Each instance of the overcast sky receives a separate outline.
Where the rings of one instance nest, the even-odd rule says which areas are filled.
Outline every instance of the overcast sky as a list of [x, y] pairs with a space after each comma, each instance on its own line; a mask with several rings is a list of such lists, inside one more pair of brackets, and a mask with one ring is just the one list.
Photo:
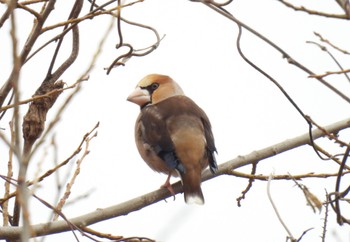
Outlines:
[[[98, 136], [90, 142], [90, 153], [82, 165], [81, 172], [72, 191], [72, 197], [94, 190], [89, 197], [64, 210], [66, 216], [73, 217], [122, 202], [157, 189], [166, 179], [165, 175], [155, 173], [143, 162], [136, 149], [134, 141], [134, 123], [139, 112], [139, 107], [125, 100], [142, 76], [152, 73], [168, 74], [180, 84], [186, 94], [205, 110], [211, 121], [218, 151], [217, 159], [220, 163], [308, 132], [308, 125], [276, 87], [268, 80], [251, 67], [239, 56], [235, 43], [238, 31], [235, 24], [202, 4], [183, 0], [148, 0], [126, 9], [121, 13], [126, 19], [146, 24], [157, 29], [161, 36], [165, 35], [158, 49], [148, 56], [131, 58], [124, 67], [114, 68], [108, 76], [104, 70], [121, 52], [114, 48], [118, 40], [116, 29], [108, 38], [95, 68], [80, 92], [64, 113], [55, 132], [56, 140], [59, 147], [59, 160], [63, 160], [75, 150], [84, 135], [99, 121]], [[287, 235], [277, 218], [267, 197], [266, 182], [256, 181], [244, 200], [241, 207], [237, 207], [236, 199], [246, 187], [247, 179], [224, 176], [203, 183], [202, 187], [206, 202], [205, 206], [187, 206], [181, 193], [174, 200], [163, 201], [128, 215], [97, 224], [91, 227], [103, 232], [126, 236], [142, 236], [165, 242], [192, 241], [284, 241]], [[249, 1], [235, 0], [227, 9], [236, 17], [277, 44], [293, 57], [316, 73], [338, 69], [331, 59], [315, 45], [307, 44], [306, 41], [318, 41], [314, 30], [341, 47], [350, 50], [348, 22], [307, 15], [287, 8], [277, 1], [267, 0]], [[287, 91], [303, 111], [323, 126], [348, 117], [348, 104], [305, 73], [286, 62], [279, 53], [249, 33], [244, 31], [241, 43], [243, 52], [257, 65], [276, 79]], [[271, 193], [283, 219], [295, 237], [299, 237], [306, 229], [314, 228], [305, 235], [305, 241], [320, 241], [324, 214], [315, 213], [308, 207], [301, 191], [290, 181], [272, 181]], [[320, 161], [311, 147], [302, 147], [260, 162], [256, 174], [302, 174], [310, 172], [337, 172], [338, 167], [329, 161]], [[86, 22], [81, 25], [81, 55], [73, 66], [61, 79], [71, 85], [83, 72], [109, 22], [109, 18], [102, 17], [97, 21]], [[23, 84], [23, 97], [29, 98], [47, 73], [40, 68], [48, 60], [42, 57], [40, 61], [28, 63], [20, 77]], [[134, 44], [136, 48], [144, 48], [153, 43], [154, 37], [150, 32], [123, 25], [125, 41]], [[329, 218], [327, 241], [350, 241], [349, 226], [339, 227], [332, 212]], [[325, 197], [325, 188], [329, 191], [334, 190], [334, 179], [310, 179], [302, 182], [323, 201]], [[317, 1], [311, 8], [332, 13], [342, 13], [335, 1]], [[47, 222], [47, 210], [33, 201], [32, 206], [41, 212], [32, 214], [33, 223]], [[343, 90], [350, 87], [342, 75], [327, 79]], [[71, 233], [47, 237], [46, 241], [75, 241]], [[36, 191], [41, 196], [51, 200], [50, 180]], [[51, 167], [52, 149], [48, 149], [48, 162], [42, 165], [42, 170]], [[349, 58], [334, 52], [346, 69]], [[34, 164], [29, 169], [33, 177], [38, 167]], [[17, 24], [23, 24], [27, 19], [20, 15]], [[0, 64], [6, 68], [6, 58], [1, 57]], [[1, 40], [9, 33], [3, 30], [0, 33]], [[5, 173], [5, 164], [1, 161], [1, 174]], [[295, 3], [311, 4], [311, 1], [295, 1]], [[250, 172], [250, 167], [244, 167], [240, 171]], [[4, 45], [0, 45], [0, 53], [5, 52]], [[64, 6], [57, 6], [57, 11], [61, 11]], [[90, 6], [85, 6], [85, 14]], [[89, 241], [83, 237], [80, 241]]]

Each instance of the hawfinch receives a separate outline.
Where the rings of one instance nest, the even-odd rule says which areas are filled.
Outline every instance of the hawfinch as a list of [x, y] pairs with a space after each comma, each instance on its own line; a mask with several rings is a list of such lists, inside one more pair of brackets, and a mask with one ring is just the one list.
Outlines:
[[201, 187], [201, 172], [209, 165], [212, 174], [218, 169], [214, 155], [216, 149], [210, 123], [208, 118], [204, 111], [193, 101], [189, 98], [185, 96], [180, 86], [168, 76], [156, 74], [150, 74], [143, 78], [138, 84], [135, 90], [128, 96], [127, 100], [139, 105], [141, 110], [136, 122], [135, 129], [135, 138], [138, 151], [149, 167], [158, 172], [164, 173], [168, 175], [166, 182], [162, 187], [168, 188], [171, 193], [175, 194], [169, 182], [171, 176], [180, 176], [182, 182], [185, 202], [188, 204], [204, 204], [204, 199]]

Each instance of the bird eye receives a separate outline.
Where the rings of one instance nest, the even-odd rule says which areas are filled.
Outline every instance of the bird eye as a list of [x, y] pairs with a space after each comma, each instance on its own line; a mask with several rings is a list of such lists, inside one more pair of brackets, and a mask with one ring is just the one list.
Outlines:
[[151, 84], [151, 89], [152, 91], [156, 90], [159, 86], [159, 84], [158, 83], [155, 83]]

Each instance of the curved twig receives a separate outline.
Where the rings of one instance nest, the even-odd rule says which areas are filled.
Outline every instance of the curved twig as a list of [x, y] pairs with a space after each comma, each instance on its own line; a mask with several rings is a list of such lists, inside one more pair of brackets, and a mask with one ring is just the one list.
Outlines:
[[[161, 39], [157, 31], [153, 28], [149, 26], [142, 24], [130, 21], [122, 17], [121, 16], [121, 11], [120, 11], [122, 7], [130, 6], [143, 1], [144, 0], [138, 0], [134, 2], [129, 3], [125, 5], [121, 5], [120, 0], [118, 0], [118, 5], [116, 14], [111, 11], [108, 13], [116, 18], [117, 18], [117, 27], [119, 42], [116, 46], [117, 50], [122, 47], [126, 47], [129, 49], [128, 52], [117, 57], [107, 69], [107, 74], [109, 74], [112, 69], [117, 66], [124, 65], [127, 60], [134, 56], [138, 57], [147, 55], [154, 51], [158, 47], [160, 43]], [[132, 45], [128, 43], [124, 43], [123, 39], [123, 34], [121, 28], [121, 21], [122, 21], [128, 24], [143, 28], [150, 30], [155, 34], [156, 38], [156, 42], [150, 46], [139, 50], [136, 50]], [[100, 6], [96, 4], [94, 0], [88, 0], [96, 9], [105, 11], [104, 8], [106, 4]], [[110, 4], [111, 1], [107, 3]]]
[[349, 191], [350, 189], [350, 185], [344, 192], [340, 192], [340, 185], [341, 179], [343, 175], [343, 171], [348, 158], [350, 153], [350, 144], [349, 144], [343, 157], [342, 163], [339, 168], [338, 174], [335, 187], [335, 191], [334, 193], [330, 193], [330, 195], [335, 195], [335, 199], [334, 204], [335, 202], [334, 206], [332, 201], [331, 203], [332, 207], [336, 213], [337, 217], [337, 220], [338, 224], [342, 225], [344, 222], [349, 223], [350, 223], [350, 220], [347, 219], [342, 216], [340, 206], [340, 202], [339, 204], [340, 199], [345, 197]]
[[129, 59], [132, 56], [133, 52], [133, 47], [129, 44], [125, 43], [120, 46], [118, 46], [118, 48], [122, 47], [126, 47], [129, 48], [128, 52], [124, 54], [117, 57], [107, 69], [107, 74], [109, 74], [111, 70], [115, 67], [122, 65], [123, 67], [125, 64], [125, 60]]
[[[234, 1], [232, 0], [228, 0], [225, 2], [221, 3], [211, 0], [204, 0], [204, 2], [211, 4], [217, 7], [222, 7], [228, 5]], [[203, 0], [191, 0], [189, 1], [196, 2], [203, 2]]]
[[[300, 63], [295, 60], [286, 52], [274, 43], [265, 37], [237, 19], [232, 15], [222, 8], [211, 4], [205, 1], [201, 1], [202, 3], [224, 16], [236, 23], [238, 25], [239, 31], [236, 44], [237, 44], [237, 48], [240, 54], [245, 61], [262, 74], [275, 84], [280, 90], [288, 100], [296, 109], [299, 113], [305, 120], [308, 124], [310, 137], [310, 141], [315, 152], [319, 157], [320, 159], [325, 160], [318, 151], [313, 142], [312, 131], [312, 124], [305, 114], [302, 111], [294, 101], [277, 81], [253, 63], [247, 58], [245, 56], [241, 50], [240, 45], [240, 40], [242, 32], [242, 27], [244, 28], [258, 37], [274, 48], [281, 53], [283, 57], [287, 59], [289, 63], [294, 65], [306, 72], [310, 74], [315, 74]], [[350, 103], [350, 98], [334, 87], [321, 78], [316, 76], [316, 79], [333, 91], [345, 100]]]
[[122, 1], [118, 0], [118, 5], [116, 17], [117, 19], [117, 29], [119, 38], [119, 42], [116, 46], [117, 49], [122, 46], [123, 46], [123, 37], [121, 27], [121, 2]]
[[150, 30], [153, 32], [156, 38], [156, 42], [154, 44], [150, 46], [145, 48], [150, 50], [140, 53], [134, 53], [133, 56], [143, 56], [147, 55], [157, 48], [158, 47], [160, 43], [163, 38], [160, 38], [160, 36], [156, 29], [150, 26], [138, 23], [127, 20], [125, 18], [121, 18], [122, 21], [131, 25], [137, 26], [143, 28]]
[[[314, 73], [306, 67], [297, 61], [293, 58], [285, 51], [277, 45], [264, 36], [259, 33], [230, 14], [215, 6], [202, 1], [201, 0], [202, 3], [217, 12], [250, 32], [262, 40], [282, 54], [283, 58], [287, 59], [288, 63], [296, 66], [297, 67], [310, 75], [314, 75], [316, 73]], [[339, 96], [344, 100], [349, 103], [350, 103], [350, 98], [337, 89], [321, 78], [319, 77], [314, 78], [316, 79], [321, 83]]]
[[[118, 56], [113, 62], [107, 69], [107, 74], [109, 74], [112, 69], [116, 67], [121, 65], [125, 65], [125, 62], [129, 59], [134, 56], [139, 57], [147, 55], [154, 51], [159, 45], [161, 40], [162, 40], [159, 35], [157, 31], [153, 28], [149, 26], [142, 24], [133, 22], [120, 17], [120, 20], [131, 25], [137, 26], [143, 28], [151, 30], [155, 35], [157, 40], [154, 44], [150, 46], [143, 49], [135, 50], [131, 44], [125, 43], [118, 43], [116, 47], [117, 49], [123, 47], [128, 47], [129, 51], [125, 54]], [[120, 31], [120, 40], [122, 40], [122, 34]], [[119, 27], [118, 29], [118, 34], [119, 32]]]
[[250, 65], [255, 69], [258, 71], [271, 81], [272, 81], [288, 100], [298, 112], [304, 119], [307, 122], [309, 130], [311, 144], [315, 152], [319, 157], [320, 159], [324, 159], [315, 147], [312, 135], [312, 123], [299, 107], [295, 102], [284, 89], [276, 80], [267, 73], [260, 68], [248, 59], [241, 50], [240, 43], [242, 32], [242, 26], [238, 24], [239, 31], [236, 42], [238, 51], [242, 58]]

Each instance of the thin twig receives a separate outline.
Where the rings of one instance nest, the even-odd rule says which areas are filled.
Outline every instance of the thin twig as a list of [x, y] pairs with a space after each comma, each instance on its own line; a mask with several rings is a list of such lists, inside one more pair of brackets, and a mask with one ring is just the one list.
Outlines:
[[[55, 89], [47, 93], [40, 95], [36, 95], [31, 98], [26, 99], [18, 102], [18, 104], [12, 104], [5, 106], [4, 106], [0, 108], [0, 112], [10, 109], [15, 107], [15, 105], [21, 105], [25, 104], [41, 99], [46, 98], [52, 95], [54, 95], [58, 93], [62, 92], [66, 90], [74, 88], [78, 85], [81, 80], [77, 80], [79, 81], [71, 85], [70, 86], [59, 89]], [[84, 79], [83, 81], [85, 81]]]
[[[65, 35], [64, 35], [59, 39], [54, 53], [51, 62], [46, 76], [44, 81], [52, 83], [56, 82], [65, 71], [73, 64], [77, 57], [79, 52], [79, 29], [77, 24], [73, 24], [72, 31], [72, 50], [70, 55], [60, 66], [53, 74], [52, 72], [54, 64], [55, 66], [56, 59], [58, 54]], [[83, 4], [84, 0], [76, 0], [74, 5], [69, 16], [69, 19], [76, 18], [80, 13], [83, 6]], [[67, 27], [69, 26], [65, 26], [65, 30]]]
[[314, 74], [309, 76], [309, 77], [314, 78], [322, 78], [326, 77], [330, 75], [341, 74], [345, 74], [350, 73], [350, 69], [342, 69], [344, 70], [336, 71], [328, 71], [323, 74]]
[[[282, 49], [264, 36], [257, 32], [253, 29], [237, 19], [233, 15], [229, 13], [221, 7], [218, 7], [207, 2], [202, 0], [201, 3], [209, 7], [237, 24], [239, 31], [236, 42], [237, 48], [241, 56], [245, 61], [262, 74], [275, 84], [293, 106], [305, 120], [308, 124], [310, 138], [310, 142], [315, 152], [319, 157], [320, 159], [324, 159], [315, 147], [313, 142], [314, 138], [312, 136], [312, 123], [308, 120], [306, 116], [303, 112], [278, 82], [267, 73], [257, 66], [247, 58], [245, 56], [241, 50], [240, 45], [240, 40], [242, 32], [242, 27], [258, 37], [281, 53], [288, 61], [288, 63], [292, 64], [311, 75], [315, 74], [314, 73], [298, 62]], [[339, 90], [321, 78], [315, 78], [320, 82], [345, 100], [350, 104], [350, 98]]]
[[292, 241], [296, 241], [296, 240], [293, 236], [286, 224], [284, 222], [278, 210], [278, 209], [273, 200], [272, 197], [270, 189], [272, 178], [273, 180], [273, 174], [271, 173], [268, 180], [267, 185], [267, 192], [268, 198], [278, 219], [279, 221], [286, 231], [290, 240]]
[[[17, 152], [18, 156], [19, 168], [18, 177], [19, 183], [17, 195], [14, 208], [12, 224], [15, 226], [19, 226], [20, 212], [20, 207], [24, 208], [23, 209], [23, 232], [21, 235], [21, 239], [25, 242], [29, 240], [30, 228], [29, 214], [28, 201], [28, 195], [24, 183], [26, 175], [27, 167], [26, 160], [24, 154], [20, 154], [20, 151]], [[15, 104], [18, 104], [20, 98], [19, 77], [21, 65], [20, 58], [17, 53], [17, 41], [16, 30], [15, 11], [10, 15], [11, 23], [11, 28], [10, 32], [12, 44], [12, 49], [13, 65], [11, 85], [13, 89], [14, 93], [14, 100]], [[20, 120], [19, 109], [18, 105], [16, 105], [14, 109], [13, 120], [14, 122], [15, 142], [14, 146], [18, 147], [18, 151], [21, 144], [19, 135], [20, 125]], [[11, 4], [15, 4], [16, 1], [11, 1]]]
[[[10, 224], [10, 216], [9, 212], [8, 201], [5, 201], [5, 202], [1, 204], [3, 216], [3, 226], [9, 226]], [[12, 148], [10, 146], [9, 151], [9, 158], [7, 168], [7, 177], [12, 178], [13, 176], [13, 158], [14, 152]], [[15, 142], [15, 134], [12, 120], [9, 124], [10, 129], [11, 133], [11, 146], [14, 146]], [[6, 180], [4, 185], [5, 187], [4, 197], [7, 197], [10, 193], [10, 182], [7, 181]]]
[[344, 74], [344, 75], [348, 81], [349, 82], [350, 82], [350, 78], [347, 72], [350, 72], [350, 69], [346, 70], [345, 70], [341, 64], [336, 58], [326, 47], [319, 44], [315, 42], [311, 41], [307, 41], [307, 43], [309, 43], [317, 45], [323, 51], [327, 53], [336, 64], [339, 68], [342, 71], [334, 72], [326, 72], [326, 74], [320, 75], [311, 75], [308, 77], [318, 77], [322, 78], [329, 75], [336, 74]]
[[333, 14], [322, 12], [321, 12], [306, 8], [302, 6], [299, 7], [292, 4], [288, 2], [283, 0], [279, 0], [279, 2], [280, 2], [286, 6], [296, 11], [301, 11], [307, 13], [311, 15], [316, 15], [324, 17], [334, 18], [343, 19], [348, 19], [348, 16], [344, 14]]
[[20, 2], [20, 4], [25, 5], [29, 5], [39, 3], [45, 2], [48, 0], [26, 0], [28, 1], [24, 1]]
[[[287, 59], [288, 63], [293, 65], [297, 67], [305, 72], [310, 75], [314, 75], [314, 73], [306, 67], [293, 58], [285, 51], [277, 45], [264, 36], [259, 33], [253, 29], [236, 18], [231, 14], [221, 8], [219, 8], [213, 5], [207, 3], [206, 1], [202, 0], [200, 2], [217, 12], [223, 16], [236, 23], [237, 25], [242, 27], [250, 32], [282, 54], [283, 58]], [[350, 103], [350, 98], [344, 94], [339, 90], [321, 78], [316, 78], [320, 83], [324, 85], [339, 96], [340, 97], [347, 102]]]
[[[324, 155], [328, 157], [329, 160], [331, 160], [335, 161], [339, 166], [341, 163], [340, 159], [337, 158], [337, 156], [343, 156], [343, 154], [339, 154], [333, 155], [326, 151], [316, 144], [314, 144], [314, 147], [320, 152]], [[350, 170], [350, 166], [347, 165], [344, 167], [348, 170]]]
[[[97, 132], [95, 132], [91, 137], [87, 136], [85, 138], [85, 148], [84, 153], [83, 153], [81, 158], [77, 160], [76, 164], [76, 168], [74, 173], [70, 180], [66, 186], [66, 189], [63, 196], [56, 207], [55, 211], [61, 211], [66, 202], [69, 197], [71, 193], [71, 189], [73, 186], [76, 179], [80, 172], [80, 168], [83, 161], [89, 153], [89, 145], [91, 140], [97, 136]], [[93, 129], [93, 130], [88, 133], [90, 134], [97, 128], [99, 124], [97, 124]], [[56, 214], [53, 219], [53, 221], [57, 220], [59, 214]]]
[[18, 8], [20, 8], [26, 11], [31, 14], [38, 20], [40, 18], [40, 14], [36, 11], [35, 10], [28, 7], [27, 6], [20, 3], [18, 3]]
[[314, 121], [310, 116], [306, 116], [306, 119], [311, 123], [317, 127], [318, 129], [322, 130], [327, 137], [332, 140], [333, 140], [341, 146], [344, 147], [349, 147], [350, 145], [347, 143], [339, 139], [338, 138], [336, 134], [327, 132], [327, 130], [326, 130], [321, 126]]
[[340, 198], [345, 197], [340, 194], [340, 187], [341, 179], [343, 175], [343, 171], [346, 163], [349, 156], [350, 150], [350, 145], [348, 145], [344, 155], [343, 158], [342, 163], [339, 168], [338, 174], [335, 187], [335, 192], [336, 196], [335, 203], [335, 209], [337, 216], [337, 220], [338, 224], [342, 225], [345, 221], [348, 221], [345, 219], [343, 219], [343, 217], [341, 214], [340, 206], [339, 202]]
[[[7, 80], [3, 85], [0, 90], [0, 107], [2, 106], [6, 98], [12, 89], [13, 87], [13, 82], [16, 78], [16, 75], [18, 75], [25, 61], [33, 47], [36, 41], [39, 37], [41, 33], [41, 29], [49, 15], [54, 8], [54, 6], [56, 2], [56, 0], [48, 0], [47, 3], [41, 13], [40, 18], [36, 21], [34, 23], [34, 27], [33, 25], [32, 31], [28, 37], [21, 52], [20, 59], [20, 65], [15, 67], [15, 65], [13, 68]], [[13, 1], [16, 2], [18, 1]]]
[[[85, 134], [77, 148], [74, 150], [70, 156], [58, 164], [54, 167], [48, 170], [43, 174], [36, 178], [36, 181], [39, 182], [43, 181], [46, 178], [53, 174], [56, 174], [58, 170], [68, 164], [76, 155], [80, 153], [84, 144], [86, 140], [86, 137], [90, 136], [91, 134], [90, 132], [93, 132], [99, 125], [99, 123], [97, 123], [92, 131], [91, 131]], [[16, 192], [14, 192], [5, 197], [1, 199], [0, 200], [0, 204], [4, 203], [4, 202], [13, 197], [16, 195]], [[28, 187], [34, 184], [35, 181], [29, 181], [25, 184], [27, 184], [27, 188]]]
[[253, 163], [252, 166], [251, 175], [250, 173], [251, 177], [249, 179], [247, 187], [242, 191], [241, 196], [236, 199], [237, 201], [237, 206], [240, 207], [241, 205], [241, 200], [245, 199], [245, 196], [251, 188], [253, 184], [254, 180], [254, 176], [256, 172], [257, 164], [258, 163]]
[[300, 237], [296, 240], [296, 242], [300, 242], [305, 234], [314, 228], [310, 228], [304, 231], [303, 232]]
[[327, 225], [328, 219], [329, 205], [330, 201], [329, 199], [329, 195], [327, 191], [326, 192], [326, 201], [324, 205], [325, 209], [324, 220], [322, 230], [322, 237], [321, 235], [322, 242], [326, 242], [326, 237]]
[[314, 33], [318, 38], [319, 36], [320, 41], [321, 41], [328, 44], [329, 45], [335, 49], [343, 53], [343, 54], [350, 55], [350, 52], [344, 49], [342, 49], [332, 43], [327, 39], [323, 37], [320, 33], [314, 32]]
[[122, 236], [118, 236], [110, 234], [100, 232], [87, 227], [82, 227], [81, 229], [85, 232], [98, 237], [101, 238], [109, 239], [110, 240], [116, 240], [121, 239], [124, 237]]
[[293, 99], [284, 89], [274, 78], [259, 67], [256, 65], [245, 56], [241, 48], [240, 44], [242, 32], [242, 27], [241, 25], [237, 23], [238, 28], [239, 30], [236, 42], [237, 49], [240, 55], [246, 62], [263, 75], [271, 81], [282, 93], [297, 111], [305, 120], [307, 122], [309, 129], [310, 139], [311, 145], [313, 148], [316, 154], [322, 159], [324, 158], [322, 157], [314, 146], [314, 143], [311, 130], [312, 130], [312, 124], [310, 121], [301, 109]]
[[52, 120], [36, 145], [33, 149], [33, 153], [38, 149], [45, 140], [46, 137], [56, 124], [57, 124], [61, 117], [63, 112], [68, 105], [73, 99], [73, 98], [81, 89], [81, 81], [83, 80], [87, 80], [88, 78], [89, 73], [94, 69], [95, 65], [96, 62], [101, 53], [106, 40], [107, 40], [107, 37], [110, 33], [114, 25], [113, 21], [111, 21], [109, 26], [104, 34], [101, 38], [96, 50], [93, 56], [91, 61], [84, 72], [81, 75], [76, 82], [78, 84], [74, 90], [66, 99], [63, 104], [59, 109], [56, 114], [54, 119]]
[[[312, 172], [312, 173], [301, 174], [292, 176], [289, 174], [274, 175], [274, 180], [291, 180], [295, 179], [296, 180], [300, 180], [306, 178], [322, 178], [337, 177], [339, 173], [316, 173]], [[239, 172], [235, 170], [232, 170], [225, 173], [225, 174], [248, 179], [260, 180], [261, 181], [266, 181], [270, 178], [269, 177], [268, 175], [254, 174], [255, 175]], [[345, 171], [344, 170], [343, 175], [348, 174], [350, 174], [350, 171]]]
[[[110, 12], [111, 15], [117, 18], [118, 27], [117, 30], [118, 30], [119, 42], [116, 46], [117, 50], [122, 47], [127, 47], [127, 52], [124, 54], [118, 56], [107, 69], [107, 74], [109, 74], [113, 68], [120, 66], [124, 66], [126, 61], [130, 59], [130, 58], [134, 56], [139, 57], [147, 55], [154, 51], [159, 45], [162, 39], [154, 28], [143, 24], [133, 22], [121, 17], [121, 11], [122, 7], [129, 6], [133, 5], [140, 2], [143, 2], [143, 0], [137, 0], [139, 1], [132, 2], [126, 5], [123, 5], [119, 2], [118, 4], [117, 13]], [[123, 33], [121, 29], [121, 21], [122, 21], [128, 24], [147, 29], [152, 31], [156, 37], [157, 41], [155, 43], [148, 47], [137, 50], [132, 45], [128, 43], [124, 43], [123, 39]], [[103, 5], [99, 6], [93, 1], [89, 0], [96, 8], [94, 11], [97, 9], [105, 11]]]

